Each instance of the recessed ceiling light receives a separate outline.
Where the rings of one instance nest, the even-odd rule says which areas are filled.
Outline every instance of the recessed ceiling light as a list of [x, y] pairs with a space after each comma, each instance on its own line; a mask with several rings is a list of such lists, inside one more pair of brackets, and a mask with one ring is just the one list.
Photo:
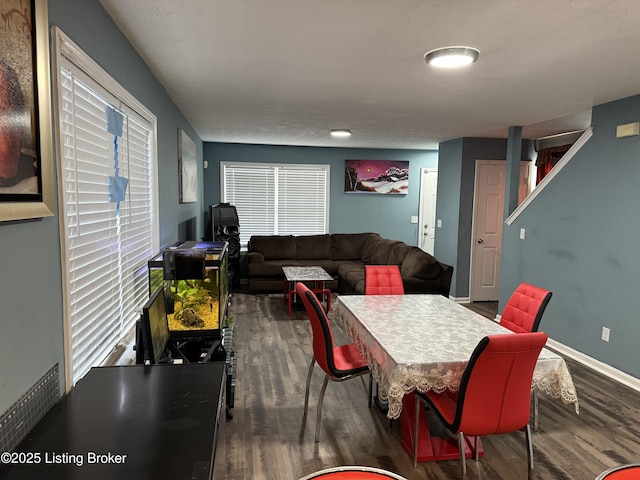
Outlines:
[[351, 130], [345, 129], [331, 129], [331, 134], [333, 137], [344, 138], [350, 137], [352, 133]]
[[450, 46], [432, 50], [426, 53], [424, 57], [427, 63], [436, 67], [447, 68], [453, 68], [466, 65], [473, 63], [479, 58], [480, 51], [472, 47], [462, 46]]

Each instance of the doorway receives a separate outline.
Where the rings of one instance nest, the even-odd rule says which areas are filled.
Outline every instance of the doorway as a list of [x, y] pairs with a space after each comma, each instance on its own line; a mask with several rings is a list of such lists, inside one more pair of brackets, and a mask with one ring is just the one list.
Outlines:
[[417, 243], [420, 249], [434, 256], [434, 251], [436, 215], [437, 183], [438, 170], [435, 168], [421, 168], [419, 216], [418, 221], [418, 236]]
[[[495, 161], [485, 160], [477, 160], [474, 187], [474, 201], [472, 235], [470, 285], [470, 301], [497, 301], [499, 298], [502, 228], [504, 221], [504, 199], [506, 172], [506, 162], [502, 160]], [[532, 162], [520, 162], [520, 177], [518, 193], [518, 203], [521, 203], [531, 191], [530, 176]]]

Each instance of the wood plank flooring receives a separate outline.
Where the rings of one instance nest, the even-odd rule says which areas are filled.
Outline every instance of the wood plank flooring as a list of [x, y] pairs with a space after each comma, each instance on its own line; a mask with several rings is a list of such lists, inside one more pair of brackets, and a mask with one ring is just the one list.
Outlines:
[[[315, 410], [323, 376], [319, 366], [315, 368], [311, 388], [309, 414], [306, 425], [302, 425], [305, 380], [312, 353], [310, 325], [302, 306], [296, 305], [290, 319], [281, 295], [255, 295], [234, 293], [230, 312], [237, 324], [234, 339], [238, 360], [233, 418], [225, 424], [225, 446], [226, 478], [232, 480], [295, 480], [320, 469], [343, 465], [365, 465], [388, 469], [410, 479], [459, 479], [458, 461], [424, 462], [414, 469], [411, 460], [400, 445], [400, 423], [395, 421], [387, 434], [387, 419], [379, 409], [367, 407], [367, 376], [340, 383], [330, 382], [325, 396], [319, 443], [314, 442]], [[558, 480], [592, 480], [602, 471], [614, 465], [640, 461], [640, 393], [619, 384], [573, 361], [568, 361], [580, 402], [580, 415], [576, 415], [573, 406], [540, 395], [540, 429], [533, 435], [536, 478]], [[526, 478], [526, 455], [523, 433], [517, 433], [483, 438], [485, 456], [478, 461], [468, 460], [468, 479], [519, 480]], [[338, 344], [349, 340], [339, 326], [332, 325]]]

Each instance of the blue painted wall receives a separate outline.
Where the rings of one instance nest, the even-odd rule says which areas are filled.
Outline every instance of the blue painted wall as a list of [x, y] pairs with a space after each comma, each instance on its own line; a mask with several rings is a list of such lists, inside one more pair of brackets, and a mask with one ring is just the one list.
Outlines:
[[[417, 245], [418, 225], [410, 223], [410, 217], [419, 215], [420, 168], [432, 167], [436, 168], [438, 164], [437, 151], [381, 149], [360, 149], [235, 144], [217, 143], [204, 143], [204, 160], [208, 161], [208, 168], [205, 172], [205, 205], [220, 203], [220, 161], [280, 163], [330, 164], [330, 198], [329, 233], [376, 232], [386, 238], [401, 240], [412, 245]], [[408, 160], [410, 169], [408, 195], [344, 194], [344, 163], [345, 159], [377, 159]], [[240, 229], [243, 221], [240, 217]]]
[[[615, 139], [616, 125], [640, 121], [640, 95], [595, 107], [592, 116], [593, 136], [512, 225], [504, 227], [500, 303], [502, 307], [519, 282], [525, 281], [543, 286], [554, 292], [540, 326], [555, 340], [640, 379], [640, 323], [637, 298], [640, 273], [640, 224], [638, 210], [640, 203], [640, 137]], [[610, 343], [601, 341], [602, 326], [611, 328]], [[526, 240], [519, 240], [519, 228], [526, 228]]]
[[[2, 257], [2, 268], [0, 272], [0, 303], [2, 307], [2, 332], [0, 336], [0, 412], [3, 412], [57, 362], [60, 366], [60, 377], [64, 387], [64, 354], [60, 242], [57, 216], [39, 220], [19, 222], [0, 222], [0, 250]], [[160, 225], [160, 241], [162, 245], [178, 241], [180, 225], [194, 218], [200, 235], [204, 232], [201, 213], [202, 203], [179, 205], [177, 146], [178, 127], [184, 129], [198, 145], [198, 165], [202, 168], [202, 142], [145, 64], [122, 35], [97, 0], [48, 0], [49, 24], [58, 26], [132, 94], [158, 117], [158, 142]]]
[[[461, 138], [441, 143], [439, 152], [438, 196], [436, 212], [436, 218], [442, 220], [442, 227], [436, 230], [434, 256], [443, 262], [454, 266], [454, 274], [450, 293], [452, 297], [463, 298], [469, 297], [470, 287], [470, 266], [475, 173], [476, 160], [505, 160], [507, 153], [507, 139]], [[531, 160], [531, 141], [523, 141], [521, 159]]]

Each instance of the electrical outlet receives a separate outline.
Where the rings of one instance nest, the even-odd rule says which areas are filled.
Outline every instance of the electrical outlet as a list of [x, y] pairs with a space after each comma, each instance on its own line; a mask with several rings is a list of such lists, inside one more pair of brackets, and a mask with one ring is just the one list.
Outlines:
[[610, 334], [610, 329], [606, 327], [603, 327], [602, 330], [602, 335], [601, 337], [604, 342], [609, 342]]
[[411, 216], [410, 221], [413, 224], [417, 224], [418, 222], [418, 216]]
[[520, 231], [520, 235], [519, 233], [520, 239], [524, 240], [525, 238], [525, 228], [521, 228]]
[[437, 219], [437, 228], [441, 228], [442, 226], [442, 221], [441, 219]]

